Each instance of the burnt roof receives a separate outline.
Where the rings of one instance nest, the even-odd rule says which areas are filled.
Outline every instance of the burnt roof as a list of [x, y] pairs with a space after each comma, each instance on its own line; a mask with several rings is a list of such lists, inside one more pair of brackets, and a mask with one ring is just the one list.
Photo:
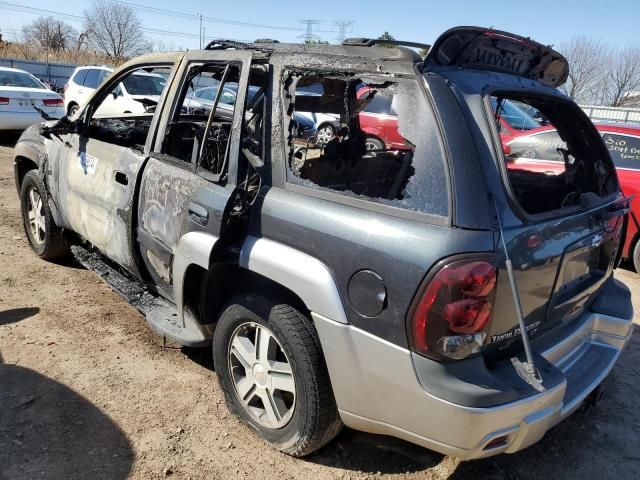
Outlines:
[[228, 40], [213, 40], [207, 45], [206, 50], [226, 50], [231, 49], [259, 51], [265, 53], [281, 53], [306, 54], [319, 56], [324, 55], [355, 57], [370, 59], [416, 62], [423, 61], [418, 53], [412, 49], [397, 45], [389, 48], [374, 46], [347, 45], [309, 44], [269, 42], [262, 41], [247, 43]]

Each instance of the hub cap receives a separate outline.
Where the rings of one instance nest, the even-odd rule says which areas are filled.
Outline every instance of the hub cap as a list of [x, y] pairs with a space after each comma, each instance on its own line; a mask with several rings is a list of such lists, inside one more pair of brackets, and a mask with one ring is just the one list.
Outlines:
[[247, 413], [264, 427], [275, 429], [285, 426], [293, 415], [295, 404], [295, 383], [290, 363], [282, 347], [268, 328], [252, 322], [248, 322], [239, 326], [232, 335], [228, 354], [230, 374], [234, 383], [235, 391]]
[[46, 225], [43, 207], [43, 203], [40, 194], [36, 189], [32, 187], [29, 190], [27, 198], [27, 206], [29, 225], [31, 234], [33, 241], [39, 244], [44, 243], [46, 235]]
[[317, 137], [318, 143], [322, 144], [323, 145], [327, 144], [333, 137], [333, 131], [332, 127], [328, 126], [324, 126], [317, 131]]

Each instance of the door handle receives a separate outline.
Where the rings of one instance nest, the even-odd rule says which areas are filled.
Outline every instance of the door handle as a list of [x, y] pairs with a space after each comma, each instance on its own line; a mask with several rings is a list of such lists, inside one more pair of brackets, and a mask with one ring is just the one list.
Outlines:
[[189, 217], [196, 223], [202, 226], [206, 225], [208, 222], [208, 217], [209, 215], [207, 209], [201, 205], [196, 203], [190, 202], [188, 205], [188, 209]]
[[119, 171], [115, 171], [114, 174], [114, 178], [117, 183], [124, 185], [128, 185], [128, 176], [123, 172]]

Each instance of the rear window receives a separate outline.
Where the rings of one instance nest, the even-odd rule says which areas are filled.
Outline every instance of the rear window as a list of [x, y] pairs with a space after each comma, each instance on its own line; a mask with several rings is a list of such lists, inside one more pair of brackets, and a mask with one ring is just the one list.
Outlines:
[[609, 133], [603, 133], [603, 139], [608, 149], [612, 159], [616, 167], [631, 169], [636, 170], [640, 170], [640, 138], [628, 135]]
[[39, 89], [46, 88], [43, 84], [39, 82], [36, 78], [27, 73], [23, 72], [7, 71], [0, 71], [0, 86], [15, 87], [37, 88]]
[[72, 80], [78, 85], [83, 85], [85, 77], [86, 77], [87, 71], [86, 69], [81, 69], [83, 70], [78, 70], [75, 74]]
[[[531, 94], [501, 93], [489, 98], [493, 123], [498, 131], [502, 147], [506, 177], [514, 198], [524, 212], [530, 215], [547, 214], [565, 209], [584, 208], [597, 204], [618, 189], [615, 171], [604, 143], [600, 135], [575, 104], [551, 97]], [[529, 111], [540, 113], [536, 116], [545, 121], [536, 121], [528, 113], [526, 123], [536, 122], [536, 126], [517, 133], [500, 130], [505, 121], [510, 122], [513, 109], [524, 112], [517, 104], [524, 104]]]
[[[293, 75], [285, 80], [285, 99], [292, 99], [290, 105], [285, 105], [288, 121], [285, 127], [289, 147], [287, 182], [376, 203], [439, 216], [447, 216], [449, 203], [444, 151], [436, 126], [434, 115], [416, 81], [379, 76], [343, 77], [334, 74]], [[331, 136], [317, 135], [318, 119], [330, 115], [335, 119]]]
[[86, 87], [96, 89], [100, 83], [101, 77], [101, 70], [95, 69], [88, 69], [85, 77], [84, 78], [83, 85]]

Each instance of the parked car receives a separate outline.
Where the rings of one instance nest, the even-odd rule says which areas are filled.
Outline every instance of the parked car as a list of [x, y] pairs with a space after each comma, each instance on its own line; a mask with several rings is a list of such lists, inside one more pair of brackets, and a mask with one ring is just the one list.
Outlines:
[[[364, 431], [395, 436], [449, 455], [469, 459], [519, 451], [531, 445], [580, 406], [611, 371], [632, 332], [633, 309], [629, 290], [612, 275], [619, 261], [628, 201], [622, 194], [605, 141], [577, 105], [557, 89], [568, 77], [568, 62], [551, 48], [514, 34], [476, 27], [457, 27], [442, 34], [424, 59], [409, 47], [377, 48], [375, 39], [350, 39], [340, 46], [213, 42], [203, 51], [149, 55], [132, 60], [110, 75], [76, 116], [28, 128], [15, 146], [15, 176], [28, 241], [36, 254], [49, 261], [70, 251], [144, 314], [150, 326], [166, 338], [187, 346], [212, 348], [216, 374], [229, 409], [274, 447], [295, 457], [309, 454], [333, 439], [343, 425]], [[499, 103], [521, 101], [539, 110], [560, 133], [572, 157], [558, 175], [507, 168], [490, 97]], [[153, 73], [157, 68], [171, 71], [157, 109], [136, 115], [96, 115], [103, 101], [135, 72]], [[378, 96], [390, 98], [404, 149], [367, 149], [367, 133], [356, 113]], [[333, 140], [298, 158], [296, 111], [331, 113], [345, 120]], [[238, 85], [231, 120], [215, 110], [185, 112], [183, 102], [192, 86], [206, 81]], [[361, 84], [375, 85], [376, 96], [356, 97]], [[319, 95], [296, 95], [297, 86], [313, 86]], [[252, 87], [265, 92], [258, 100], [248, 101]]]
[[74, 116], [82, 105], [84, 106], [97, 87], [113, 72], [113, 68], [105, 65], [88, 65], [86, 66], [80, 66], [75, 69], [68, 81], [64, 86], [64, 104], [65, 110], [69, 116]]
[[369, 150], [382, 150], [409, 149], [413, 147], [407, 144], [405, 139], [398, 131], [398, 123], [397, 116], [392, 105], [391, 97], [378, 94], [377, 90], [367, 86], [359, 89], [356, 95], [359, 100], [366, 100], [367, 104], [359, 114], [360, 127], [366, 134], [366, 145]]
[[63, 101], [60, 95], [50, 90], [34, 76], [25, 71], [12, 68], [0, 67], [0, 131], [22, 130], [34, 124], [42, 122], [44, 118], [58, 119], [64, 116]]
[[[192, 94], [188, 96], [185, 103], [191, 106], [191, 109], [195, 109], [194, 104], [199, 104], [206, 113], [213, 107], [214, 102], [219, 86], [213, 85], [196, 89]], [[233, 83], [228, 85], [223, 88], [223, 92], [220, 97], [217, 109], [217, 116], [230, 121], [233, 117], [235, 101], [237, 93], [237, 84]], [[300, 112], [295, 112], [294, 117], [297, 123], [297, 137], [302, 140], [313, 139], [317, 141], [322, 141], [319, 137], [319, 133], [311, 117]], [[256, 96], [262, 92], [261, 88], [249, 86], [247, 93], [247, 102], [252, 103], [256, 101]]]
[[[340, 119], [338, 115], [329, 113], [297, 111], [297, 115], [304, 117], [313, 122], [317, 137], [317, 144], [324, 145], [333, 139], [340, 126]], [[322, 96], [323, 92], [322, 88], [316, 88], [305, 86], [299, 86], [296, 90], [296, 97], [309, 96]]]
[[[117, 87], [101, 104], [98, 113], [102, 115], [108, 115], [125, 113], [134, 114], [144, 113], [153, 110], [166, 83], [166, 77], [158, 73], [151, 73], [141, 70], [130, 76]], [[104, 66], [85, 66], [77, 67], [65, 87], [65, 108], [69, 115], [73, 116], [88, 100], [98, 87], [113, 71], [112, 67]], [[185, 102], [185, 106], [194, 107], [193, 102]]]
[[[521, 169], [547, 173], [553, 175], [561, 174], [565, 169], [562, 149], [566, 149], [566, 144], [560, 137], [555, 129], [551, 127], [543, 127], [532, 130], [530, 134], [521, 136], [507, 143], [509, 150], [508, 165], [510, 169]], [[595, 126], [600, 133], [608, 149], [616, 168], [621, 188], [626, 195], [639, 197], [640, 193], [640, 125], [619, 124], [596, 124]], [[622, 252], [622, 259], [631, 259], [637, 272], [640, 272], [640, 249], [638, 221], [640, 217], [640, 202], [637, 198], [631, 204], [631, 214], [626, 231]]]

